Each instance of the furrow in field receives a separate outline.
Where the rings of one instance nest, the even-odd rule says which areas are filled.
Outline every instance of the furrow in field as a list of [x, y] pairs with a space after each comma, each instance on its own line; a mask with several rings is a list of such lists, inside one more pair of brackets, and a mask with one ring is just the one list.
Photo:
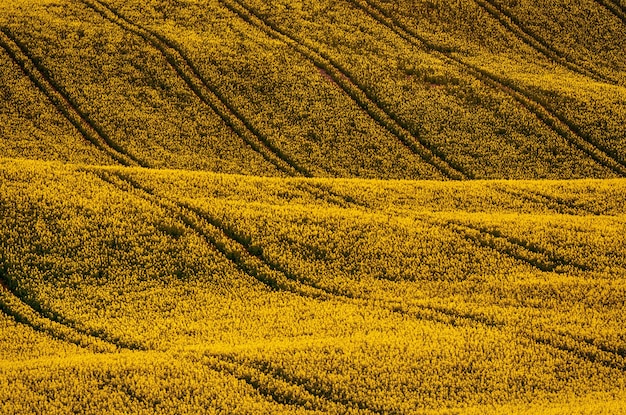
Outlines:
[[129, 345], [99, 336], [91, 334], [86, 331], [77, 329], [56, 314], [43, 310], [39, 305], [25, 298], [20, 293], [9, 280], [5, 270], [0, 268], [0, 311], [11, 317], [18, 323], [23, 324], [38, 332], [64, 342], [71, 343], [90, 350], [101, 353], [110, 353], [122, 349], [129, 349]]
[[253, 126], [199, 71], [181, 47], [150, 29], [131, 21], [104, 3], [98, 0], [80, 0], [80, 1], [106, 19], [126, 31], [138, 36], [158, 50], [191, 91], [207, 106], [242, 140], [253, 150], [259, 154], [269, 163], [273, 165], [280, 171], [290, 176], [312, 176], [305, 168], [299, 165], [276, 146]]
[[572, 336], [561, 335], [553, 333], [548, 334], [540, 332], [529, 332], [525, 335], [534, 341], [538, 344], [543, 344], [562, 351], [576, 356], [584, 360], [595, 364], [599, 364], [606, 367], [622, 371], [626, 371], [626, 360], [621, 354], [590, 342], [577, 339]]
[[588, 267], [565, 259], [540, 247], [517, 238], [507, 236], [498, 231], [488, 229], [472, 225], [456, 220], [450, 220], [440, 224], [454, 231], [469, 240], [481, 246], [492, 249], [496, 251], [528, 264], [542, 271], [568, 274], [572, 272], [562, 268], [565, 267], [570, 267], [582, 272], [589, 271]]
[[626, 11], [624, 7], [619, 4], [615, 1], [607, 0], [593, 0], [598, 4], [602, 6], [625, 24], [626, 24]]
[[[237, 233], [207, 213], [186, 203], [177, 201], [157, 193], [123, 173], [96, 169], [86, 169], [91, 173], [122, 191], [130, 192], [167, 211], [172, 217], [177, 219], [198, 234], [243, 272], [275, 291], [288, 291], [298, 295], [319, 299], [336, 299], [341, 301], [354, 303], [361, 306], [375, 306], [394, 312], [405, 314], [403, 307], [385, 300], [365, 297], [352, 292], [331, 289], [309, 279], [295, 274], [279, 263], [265, 258], [262, 252], [263, 248], [253, 244], [248, 236]], [[426, 312], [420, 314], [420, 318], [450, 324], [450, 311], [444, 310], [422, 305], [417, 305]]]
[[598, 81], [616, 84], [618, 82], [606, 76], [592, 68], [585, 67], [572, 60], [567, 54], [557, 49], [540, 36], [525, 27], [523, 23], [515, 16], [495, 1], [491, 0], [475, 0], [473, 1], [488, 13], [510, 32], [523, 42], [548, 58], [572, 71], [591, 78]]
[[368, 413], [382, 413], [368, 408], [366, 404], [347, 399], [343, 400], [333, 398], [329, 392], [310, 387], [305, 381], [293, 377], [281, 370], [264, 367], [260, 364], [245, 363], [229, 355], [217, 355], [213, 354], [205, 356], [203, 363], [215, 370], [227, 373], [247, 383], [259, 393], [278, 403], [311, 410], [321, 411], [327, 413], [348, 413], [350, 409], [357, 408]]
[[317, 199], [322, 200], [341, 208], [360, 207], [365, 207], [365, 206], [353, 198], [332, 190], [330, 186], [325, 185], [318, 183], [311, 183], [307, 181], [303, 181], [296, 184], [295, 187], [308, 193]]
[[[234, 250], [226, 253], [227, 258], [234, 262], [237, 266], [248, 274], [265, 283], [275, 290], [283, 290], [308, 297], [317, 298], [326, 298], [337, 295], [345, 296], [349, 294], [338, 294], [292, 273], [277, 263], [266, 259], [262, 253], [262, 248], [255, 245], [246, 237], [236, 233], [223, 224], [219, 220], [200, 210], [184, 203], [177, 203], [179, 209], [189, 215], [194, 216], [219, 232], [222, 237]], [[224, 243], [216, 240], [217, 244], [224, 247]]]
[[497, 237], [478, 228], [470, 226], [458, 221], [445, 221], [427, 220], [428, 223], [448, 229], [459, 235], [465, 239], [478, 246], [489, 249], [529, 265], [543, 272], [556, 272], [557, 265], [543, 255], [531, 251], [517, 244], [513, 244], [505, 238]]
[[620, 357], [624, 363], [622, 366], [626, 367], [626, 346], [624, 345], [618, 347], [608, 346], [597, 341], [593, 339], [581, 336], [576, 336], [570, 335], [569, 337], [577, 341], [582, 342], [595, 347], [601, 351], [616, 356]]
[[[318, 284], [316, 288], [324, 290], [332, 297], [337, 297], [343, 300], [357, 304], [377, 307], [414, 318], [450, 325], [478, 324], [488, 327], [494, 327], [503, 330], [509, 324], [504, 321], [499, 321], [479, 313], [463, 312], [452, 308], [426, 304], [411, 304], [419, 310], [410, 310], [400, 303], [396, 304], [384, 299], [373, 299], [350, 293], [342, 293], [331, 291]], [[462, 224], [457, 224], [466, 233], [470, 230], [475, 230], [481, 233], [480, 245], [492, 249], [538, 268], [543, 271], [566, 272], [559, 268], [565, 265], [582, 270], [587, 270], [583, 266], [569, 262], [542, 249], [514, 239], [503, 237], [492, 231], [475, 228]], [[600, 363], [610, 367], [615, 367], [611, 359], [602, 354], [598, 347], [586, 347], [582, 342], [569, 340], [570, 348], [563, 348], [563, 342], [556, 341], [561, 338], [553, 333], [541, 331], [537, 333], [522, 333], [523, 337], [554, 348], [574, 354], [581, 358]], [[308, 285], [310, 283], [296, 276], [291, 277]], [[274, 263], [272, 267], [283, 270], [282, 266]], [[493, 243], [486, 238], [497, 239], [499, 243]], [[508, 245], [503, 248], [498, 245]], [[580, 352], [584, 348], [585, 352]]]
[[303, 296], [315, 298], [325, 298], [334, 293], [305, 281], [264, 258], [257, 248], [244, 238], [234, 233], [208, 214], [190, 206], [156, 194], [150, 189], [122, 173], [101, 171], [90, 168], [91, 173], [122, 191], [131, 193], [165, 210], [169, 215], [182, 223], [201, 237], [241, 271], [274, 291], [287, 291]]
[[428, 52], [444, 61], [460, 67], [471, 76], [489, 86], [509, 96], [538, 119], [549, 129], [600, 165], [612, 171], [619, 176], [626, 177], [626, 162], [620, 158], [614, 151], [605, 147], [590, 137], [582, 133], [578, 127], [561, 115], [552, 110], [546, 102], [528, 93], [521, 88], [493, 73], [467, 62], [445, 48], [434, 44], [396, 18], [387, 15], [381, 6], [370, 0], [347, 0], [381, 24], [385, 26], [407, 41], [419, 47], [424, 47]]
[[[277, 379], [270, 377], [252, 369], [243, 367], [217, 357], [209, 356], [203, 363], [213, 370], [230, 375], [241, 381], [243, 381], [263, 397], [279, 404], [301, 408], [321, 410], [327, 409], [313, 399], [313, 397], [296, 388], [297, 392], [294, 391], [293, 385], [285, 385]], [[289, 387], [289, 394], [278, 389], [282, 386]]]
[[[463, 237], [474, 233], [479, 235], [471, 240], [482, 246], [512, 257], [541, 270], [559, 273], [568, 273], [561, 267], [566, 266], [582, 271], [586, 271], [587, 267], [566, 260], [541, 248], [513, 238], [509, 238], [494, 231], [475, 227], [462, 223], [456, 223], [442, 224], [438, 222], [432, 222], [436, 226], [444, 226], [448, 229], [451, 224], [457, 227], [454, 231], [463, 232]], [[346, 301], [358, 304], [377, 307], [411, 317], [450, 325], [477, 324], [504, 330], [508, 323], [504, 321], [499, 321], [479, 313], [462, 312], [453, 308], [426, 304], [410, 304], [419, 310], [411, 310], [401, 303], [394, 303], [384, 299], [375, 299], [349, 293], [340, 293], [331, 291], [318, 284], [316, 288], [324, 290], [332, 297], [338, 297]], [[565, 351], [587, 360], [600, 363], [609, 367], [615, 367], [613, 360], [604, 353], [596, 346], [585, 346], [582, 342], [575, 339], [569, 339], [569, 348], [563, 348], [562, 337], [550, 332], [539, 331], [538, 333], [521, 333], [522, 336], [538, 343], [545, 344], [559, 350]], [[283, 269], [282, 265], [272, 264], [274, 268]], [[292, 276], [292, 278], [308, 283], [300, 277]], [[246, 239], [240, 235], [237, 239]], [[340, 193], [333, 192], [340, 196]]]
[[[321, 300], [334, 299], [364, 307], [375, 307], [412, 318], [440, 323], [454, 326], [475, 324], [506, 331], [510, 323], [483, 315], [442, 306], [417, 303], [408, 304], [383, 298], [368, 297], [350, 292], [342, 292], [330, 289], [308, 279], [291, 273], [282, 265], [263, 256], [261, 247], [254, 245], [247, 236], [235, 232], [207, 213], [187, 204], [163, 196], [122, 173], [99, 171], [90, 168], [89, 171], [123, 191], [130, 192], [165, 210], [173, 217], [185, 224], [214, 247], [244, 273], [276, 291], [288, 291], [298, 295]], [[613, 368], [621, 368], [615, 362], [616, 358], [592, 344], [543, 330], [533, 328], [532, 331], [520, 331], [516, 334], [532, 341], [576, 356], [586, 360]], [[499, 238], [512, 247], [511, 252], [521, 261], [556, 272], [560, 271], [557, 267], [563, 264], [578, 267], [539, 249], [536, 258], [532, 256], [534, 247], [516, 240], [511, 240], [493, 235], [493, 231], [474, 229], [463, 224], [462, 231], [466, 233], [471, 229], [482, 237], [480, 245], [493, 249], [492, 242], [483, 240]], [[436, 221], [433, 226], [447, 226]], [[507, 250], [495, 249], [507, 255]], [[524, 251], [524, 255], [516, 254]]]
[[349, 291], [341, 292], [327, 288], [314, 281], [295, 274], [279, 263], [266, 258], [262, 251], [262, 247], [253, 244], [247, 236], [238, 233], [204, 211], [183, 202], [179, 204], [180, 208], [196, 215], [203, 220], [226, 236], [238, 249], [242, 253], [253, 261], [275, 274], [291, 288], [289, 290], [295, 293], [315, 298], [329, 298], [333, 297], [348, 298], [354, 298], [354, 294]]
[[[423, 320], [427, 320], [453, 326], [474, 325], [478, 324], [483, 326], [503, 329], [507, 324], [479, 313], [473, 313], [452, 308], [429, 304], [417, 303], [405, 304], [399, 303], [394, 306], [393, 311], [403, 315]], [[411, 307], [416, 307], [420, 309], [419, 311], [411, 310]]]
[[574, 337], [538, 328], [529, 328], [519, 329], [512, 327], [511, 323], [501, 320], [497, 320], [478, 313], [470, 313], [444, 307], [418, 304], [410, 304], [421, 309], [417, 311], [403, 305], [397, 305], [397, 311], [407, 316], [423, 320], [430, 320], [454, 326], [479, 325], [510, 333], [538, 344], [549, 347], [554, 350], [566, 353], [593, 364], [599, 364], [605, 367], [622, 371], [626, 371], [626, 359], [623, 354], [624, 352], [599, 345], [592, 341], [579, 339]]
[[423, 310], [429, 310], [447, 317], [447, 319], [438, 318], [434, 320], [454, 326], [472, 325], [477, 324], [498, 329], [504, 332], [512, 332], [517, 336], [527, 339], [537, 344], [547, 346], [553, 349], [570, 354], [588, 362], [619, 370], [626, 371], [626, 360], [625, 351], [605, 346], [591, 339], [583, 339], [570, 335], [535, 327], [518, 329], [511, 326], [511, 324], [503, 320], [499, 320], [477, 313], [462, 312], [454, 309], [438, 306], [427, 306], [416, 304], [422, 311], [411, 311], [403, 308], [402, 314], [423, 319]]
[[152, 398], [136, 392], [133, 389], [131, 385], [126, 384], [122, 382], [115, 382], [115, 378], [111, 376], [103, 376], [99, 379], [102, 385], [97, 385], [100, 387], [105, 386], [109, 386], [115, 390], [120, 392], [127, 396], [130, 400], [139, 404], [143, 404], [149, 406], [156, 414], [158, 406], [161, 402], [157, 399]]
[[107, 136], [99, 126], [84, 113], [80, 109], [55, 81], [48, 75], [48, 71], [32, 56], [24, 45], [20, 42], [5, 28], [0, 28], [0, 45], [31, 81], [48, 99], [57, 110], [72, 124], [87, 141], [119, 163], [126, 166], [147, 166], [147, 164], [123, 149], [122, 147]]
[[[569, 273], [559, 267], [568, 266], [583, 272], [589, 270], [587, 266], [574, 263], [558, 256], [541, 248], [517, 239], [507, 237], [497, 232], [472, 226], [458, 221], [442, 223], [434, 220], [426, 220], [430, 225], [449, 228], [451, 224], [457, 227], [452, 230], [480, 246], [491, 249], [537, 268], [543, 271], [550, 271], [558, 273]], [[602, 345], [592, 339], [584, 339], [548, 331], [544, 329], [538, 329], [531, 331], [521, 330], [517, 334], [538, 344], [546, 345], [554, 349], [563, 351], [593, 363], [598, 363], [610, 368], [626, 370], [626, 351]], [[488, 327], [493, 327], [506, 331], [510, 323], [487, 316], [480, 313], [475, 313], [437, 305], [417, 303], [407, 304], [403, 302], [393, 303], [386, 300], [378, 300], [378, 305], [393, 312], [422, 320], [437, 322], [454, 326], [471, 324], [477, 324]], [[552, 204], [556, 204], [574, 214], [581, 215], [587, 211], [558, 198], [529, 190], [530, 194], [535, 194]], [[595, 215], [599, 213], [588, 211]], [[418, 310], [410, 309], [415, 306]], [[497, 187], [501, 191], [507, 190]]]
[[557, 213], [565, 215], [583, 216], [592, 215], [600, 215], [600, 213], [590, 208], [586, 208], [582, 206], [578, 206], [568, 201], [558, 197], [546, 194], [541, 192], [528, 189], [512, 189], [502, 186], [493, 186], [497, 191], [505, 193], [517, 198], [526, 200], [530, 202], [542, 205]]
[[409, 127], [394, 114], [377, 103], [377, 99], [370, 94], [353, 76], [330, 57], [313, 46], [306, 43], [294, 35], [266, 20], [254, 10], [238, 0], [219, 0], [223, 5], [244, 21], [275, 39], [279, 40], [288, 45], [309, 61], [327, 76], [370, 117], [388, 131], [413, 153], [432, 166], [445, 177], [458, 180], [472, 178], [472, 174], [450, 160], [436, 148], [411, 131]]
[[84, 337], [65, 326], [53, 322], [40, 315], [14, 295], [4, 288], [0, 288], [0, 312], [12, 318], [18, 323], [29, 327], [35, 331], [54, 339], [69, 343], [98, 352], [111, 352], [115, 351], [115, 347], [108, 347], [103, 343], [96, 343], [92, 340]]

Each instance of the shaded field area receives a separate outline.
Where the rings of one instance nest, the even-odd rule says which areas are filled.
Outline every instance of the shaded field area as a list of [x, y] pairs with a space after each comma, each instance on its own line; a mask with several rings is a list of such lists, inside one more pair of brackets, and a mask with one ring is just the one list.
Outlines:
[[625, 404], [626, 352], [624, 348], [626, 184], [620, 180], [430, 182], [345, 179], [267, 178], [209, 173], [92, 166], [5, 159], [0, 162], [0, 278], [1, 342], [0, 412], [90, 413], [307, 412], [338, 413], [620, 413]]
[[9, 0], [0, 4], [0, 150], [5, 156], [69, 162], [196, 170], [267, 176], [303, 176], [388, 179], [543, 179], [610, 178], [626, 176], [625, 130], [626, 120], [626, 21], [622, 5], [607, 0], [514, 2], [496, 0], [420, 1], [341, 0], [304, 4], [288, 0], [119, 1], [115, 0]]

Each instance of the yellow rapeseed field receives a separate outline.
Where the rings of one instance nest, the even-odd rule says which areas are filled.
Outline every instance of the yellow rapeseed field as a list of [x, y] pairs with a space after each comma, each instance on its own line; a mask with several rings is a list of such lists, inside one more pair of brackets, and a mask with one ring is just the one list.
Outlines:
[[0, 396], [1, 413], [217, 413], [323, 412], [332, 413], [620, 413], [626, 402], [625, 345], [626, 185], [622, 180], [456, 182], [262, 178], [211, 173], [77, 165], [4, 159], [0, 166], [1, 249], [2, 253]]
[[626, 3], [621, 0], [316, 0], [1, 0], [0, 5], [0, 414], [265, 414], [282, 413], [379, 414], [626, 414]]

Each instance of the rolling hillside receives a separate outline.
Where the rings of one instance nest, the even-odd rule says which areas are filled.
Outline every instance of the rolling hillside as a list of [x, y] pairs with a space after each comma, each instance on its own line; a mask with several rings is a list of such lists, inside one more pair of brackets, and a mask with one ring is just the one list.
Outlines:
[[622, 0], [541, 1], [513, 0], [354, 0], [303, 2], [292, 0], [3, 0], [0, 4], [0, 414], [195, 414], [199, 413], [494, 414], [620, 414], [626, 411], [626, 6]]
[[309, 7], [289, 0], [269, 4], [253, 1], [130, 2], [13, 0], [0, 5], [4, 155], [83, 163], [106, 163], [246, 174], [409, 179], [507, 178], [516, 179], [610, 177], [626, 175], [625, 122], [626, 14], [618, 3], [606, 6], [587, 0], [556, 22], [546, 20], [564, 10], [561, 3], [543, 2], [540, 10], [521, 1], [514, 7], [492, 1], [433, 2], [373, 1], [317, 2]]

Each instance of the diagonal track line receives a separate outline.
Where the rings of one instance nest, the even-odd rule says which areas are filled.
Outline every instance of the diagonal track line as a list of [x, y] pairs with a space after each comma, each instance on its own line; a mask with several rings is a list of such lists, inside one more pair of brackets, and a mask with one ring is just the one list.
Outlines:
[[[107, 172], [94, 168], [85, 169], [102, 180], [125, 192], [130, 192], [156, 206], [163, 208], [170, 216], [182, 222], [206, 240], [208, 244], [214, 247], [242, 271], [275, 291], [281, 290], [316, 299], [329, 299], [334, 298], [356, 303], [362, 305], [373, 300], [351, 292], [343, 292], [330, 289], [292, 273], [276, 262], [268, 260], [252, 244], [249, 238], [236, 233], [206, 213], [184, 203], [178, 202], [157, 194], [151, 189], [121, 173]], [[385, 300], [375, 300], [377, 305], [394, 312], [400, 311], [397, 305], [383, 304]], [[442, 313], [440, 310], [426, 306], [419, 306], [429, 312]], [[447, 322], [447, 317], [442, 320], [434, 317], [434, 321]]]
[[292, 274], [280, 266], [265, 259], [246, 238], [236, 234], [227, 228], [216, 219], [205, 213], [191, 206], [157, 195], [150, 189], [122, 173], [100, 171], [95, 169], [86, 170], [125, 193], [131, 193], [166, 211], [172, 217], [180, 221], [201, 237], [211, 246], [243, 272], [274, 291], [287, 291], [307, 297], [316, 298], [325, 298], [334, 293], [325, 289]]
[[0, 46], [22, 70], [36, 87], [43, 93], [54, 106], [79, 132], [85, 139], [119, 163], [126, 166], [137, 166], [148, 167], [146, 163], [126, 151], [103, 132], [101, 128], [83, 112], [79, 108], [62, 88], [48, 75], [48, 71], [30, 54], [24, 45], [20, 42], [5, 28], [0, 28]]
[[143, 349], [140, 345], [125, 342], [121, 340], [109, 338], [78, 327], [61, 316], [49, 310], [45, 310], [37, 303], [25, 297], [8, 277], [4, 265], [0, 263], [0, 311], [11, 317], [17, 322], [28, 326], [36, 331], [56, 339], [101, 353], [110, 353], [119, 350], [136, 350]]
[[[227, 354], [212, 354], [205, 357], [219, 361], [212, 363], [215, 368], [225, 371], [249, 384], [260, 393], [279, 403], [310, 409], [314, 409], [328, 413], [335, 413], [339, 410], [343, 413], [348, 413], [352, 410], [357, 409], [366, 413], [377, 414], [389, 413], [372, 407], [364, 402], [345, 396], [341, 398], [333, 397], [331, 392], [327, 390], [322, 390], [318, 387], [312, 387], [302, 378], [289, 374], [281, 368], [272, 367], [264, 362], [246, 362]], [[288, 385], [298, 391], [296, 395], [282, 393], [268, 385], [277, 383]]]
[[308, 193], [317, 200], [322, 200], [339, 208], [364, 207], [360, 202], [353, 198], [334, 191], [330, 186], [318, 183], [312, 183], [308, 181], [302, 181], [294, 184], [294, 187]]
[[101, 353], [111, 352], [115, 350], [115, 346], [93, 340], [76, 332], [65, 326], [54, 322], [41, 315], [25, 303], [9, 289], [4, 286], [0, 288], [0, 312], [12, 318], [18, 323], [29, 327], [37, 332], [63, 342], [69, 343]]
[[364, 111], [381, 126], [387, 130], [412, 152], [439, 171], [445, 177], [458, 180], [472, 178], [472, 174], [450, 160], [436, 148], [412, 132], [397, 116], [378, 104], [376, 99], [343, 68], [329, 56], [268, 21], [239, 0], [220, 0], [221, 3], [233, 13], [252, 26], [257, 28], [269, 36], [286, 44], [311, 62], [315, 66], [326, 74]]
[[607, 0], [593, 0], [598, 4], [602, 6], [625, 24], [626, 24], [626, 9], [615, 1]]
[[469, 240], [483, 247], [489, 248], [520, 261], [525, 262], [534, 267], [545, 272], [553, 272], [563, 274], [568, 274], [568, 270], [564, 270], [560, 267], [568, 266], [583, 272], [589, 271], [588, 267], [580, 264], [574, 263], [558, 256], [555, 254], [544, 249], [515, 238], [508, 237], [499, 232], [475, 226], [456, 220], [452, 220], [442, 223], [435, 221], [431, 222], [439, 226], [443, 226], [459, 234]]
[[583, 216], [591, 214], [597, 216], [601, 215], [600, 212], [590, 207], [580, 206], [574, 204], [560, 197], [543, 193], [539, 191], [528, 189], [519, 188], [519, 189], [510, 188], [503, 186], [496, 185], [492, 187], [497, 191], [508, 194], [516, 198], [524, 199], [532, 203], [539, 204], [548, 208], [560, 214], [566, 215]]
[[623, 352], [617, 351], [597, 344], [587, 339], [582, 340], [570, 335], [559, 334], [555, 333], [531, 332], [526, 331], [521, 333], [536, 343], [545, 345], [573, 355], [593, 364], [599, 364], [605, 367], [621, 371], [626, 373], [626, 359]]
[[[474, 227], [460, 222], [451, 222], [443, 223], [422, 218], [425, 223], [454, 231], [474, 243], [485, 248], [494, 250], [519, 261], [524, 262], [540, 270], [561, 273], [567, 273], [559, 266], [569, 266], [583, 272], [588, 270], [587, 266], [573, 263], [550, 252], [522, 241], [508, 237], [496, 232]], [[606, 367], [626, 372], [626, 352], [622, 349], [616, 349], [604, 346], [589, 339], [580, 339], [570, 335], [542, 330], [535, 330], [521, 329], [516, 334], [537, 344], [542, 345], [576, 356], [581, 359], [593, 363], [597, 363]], [[387, 310], [414, 318], [455, 326], [477, 324], [487, 327], [493, 327], [504, 330], [508, 323], [494, 319], [479, 313], [463, 312], [453, 308], [435, 305], [423, 304], [410, 304], [420, 310], [408, 310], [405, 303], [400, 302], [396, 304], [382, 298], [376, 305]], [[356, 300], [367, 300], [361, 297]], [[358, 206], [368, 207], [360, 203]], [[497, 240], [500, 244], [493, 244]], [[335, 194], [342, 196], [340, 192]]]
[[[525, 263], [542, 272], [551, 272], [569, 275], [570, 271], [562, 267], [569, 267], [582, 272], [589, 271], [589, 267], [578, 263], [572, 262], [538, 246], [516, 238], [506, 236], [500, 232], [468, 224], [459, 220], [441, 220], [422, 216], [414, 218], [425, 224], [450, 231], [460, 236], [478, 247], [494, 251], [520, 262]], [[391, 277], [379, 277], [391, 281], [397, 281]]]
[[206, 80], [180, 46], [155, 32], [130, 20], [119, 13], [100, 0], [78, 0], [104, 18], [115, 24], [124, 30], [138, 36], [158, 50], [177, 74], [201, 101], [220, 117], [225, 124], [251, 148], [279, 170], [290, 176], [302, 176], [308, 177], [312, 176], [305, 168], [299, 165], [277, 147], [254, 127], [221, 93]]

